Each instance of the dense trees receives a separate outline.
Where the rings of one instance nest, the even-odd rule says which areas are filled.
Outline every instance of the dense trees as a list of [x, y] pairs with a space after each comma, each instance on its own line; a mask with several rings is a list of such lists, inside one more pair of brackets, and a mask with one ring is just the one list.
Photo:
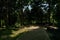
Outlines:
[[[24, 24], [24, 21], [27, 20], [25, 23], [29, 23], [28, 20], [29, 20], [31, 24], [33, 19], [34, 20], [38, 23], [39, 22], [43, 23], [43, 20], [46, 20], [45, 23], [49, 22], [50, 23], [54, 23], [50, 21], [53, 21], [53, 19], [57, 21], [57, 22], [60, 22], [56, 20], [59, 20], [59, 9], [60, 11], [59, 6], [60, 8], [59, 4], [60, 6], [59, 0], [53, 1], [55, 0], [28, 0], [30, 1], [26, 0], [25, 1], [23, 0], [8, 0], [10, 1], [6, 0], [1, 0], [0, 3], [1, 6], [0, 7], [1, 12], [0, 19], [5, 21], [5, 24], [11, 25], [9, 24], [14, 25], [15, 23], [15, 22], [19, 20], [20, 22], [20, 23]], [[31, 7], [29, 11], [28, 5], [31, 5], [29, 6]], [[23, 8], [25, 7], [25, 9], [24, 11], [26, 12], [23, 12]], [[26, 6], [28, 7], [26, 7], [24, 6]], [[45, 2], [45, 3], [44, 4], [44, 2]], [[42, 6], [42, 4], [43, 4], [43, 5]], [[32, 8], [32, 9], [31, 10], [31, 8]], [[46, 13], [45, 14], [45, 12], [46, 12]], [[44, 17], [44, 15], [45, 15], [45, 16]], [[57, 15], [58, 15], [58, 16], [57, 17]], [[23, 18], [23, 16], [24, 16], [24, 17]], [[51, 19], [51, 17], [52, 17], [52, 18]], [[24, 19], [24, 20], [23, 21], [23, 19]], [[58, 23], [58, 24], [59, 24], [60, 23]]]

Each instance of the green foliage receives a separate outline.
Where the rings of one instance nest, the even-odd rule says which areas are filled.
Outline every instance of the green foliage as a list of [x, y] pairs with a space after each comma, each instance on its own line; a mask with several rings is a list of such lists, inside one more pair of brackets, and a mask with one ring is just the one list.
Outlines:
[[[42, 18], [43, 17], [43, 12], [41, 17], [37, 17], [39, 15], [40, 16], [41, 14], [37, 14], [37, 13], [41, 13], [42, 11], [41, 12], [37, 12], [37, 10], [40, 11], [41, 9], [40, 10], [38, 6], [39, 3], [42, 3], [43, 1], [47, 1], [47, 3], [50, 5], [49, 8], [47, 15], [49, 15], [49, 16], [47, 16], [48, 18], [46, 20], [50, 21], [51, 23], [53, 23], [53, 20], [56, 20], [57, 22], [60, 22], [59, 19], [60, 16], [59, 16], [59, 11], [60, 9], [59, 8], [60, 8], [60, 6], [57, 6], [57, 8], [55, 9], [56, 10], [56, 12], [54, 11], [54, 5], [57, 4], [59, 5], [59, 2], [58, 2], [59, 0], [57, 0], [55, 1], [53, 0], [51, 1], [51, 0], [50, 1], [49, 0], [44, 0], [42, 1], [42, 0], [10, 0], [8, 1], [8, 0], [7, 1], [1, 1], [0, 3], [1, 3], [1, 7], [0, 8], [2, 8], [2, 10], [0, 9], [1, 10], [1, 15], [0, 15], [1, 16], [0, 19], [3, 19], [5, 21], [5, 24], [8, 24], [8, 20], [10, 20], [12, 22], [11, 20], [13, 20], [13, 21], [16, 20], [15, 22], [17, 21], [21, 23], [25, 23], [26, 24], [27, 23], [27, 24], [29, 23], [28, 20], [30, 21], [31, 20], [31, 24], [33, 20], [31, 20], [32, 18], [28, 17], [31, 16], [31, 17], [34, 17], [34, 21], [38, 22], [37, 21], [40, 22], [40, 20], [43, 20], [39, 18]], [[29, 5], [29, 4], [32, 5], [32, 6], [34, 10], [31, 11], [34, 11], [34, 13], [31, 14], [31, 15], [30, 14], [28, 14], [29, 11], [26, 12], [26, 16], [23, 17], [24, 14], [23, 14], [23, 10], [22, 10], [24, 6]], [[34, 3], [35, 5], [31, 4]], [[25, 19], [28, 18], [28, 19]], [[35, 19], [38, 18], [38, 19]], [[7, 6], [7, 5], [9, 5]], [[34, 14], [34, 13], [36, 13]], [[10, 19], [10, 18], [12, 18]], [[3, 2], [4, 2], [4, 3]], [[37, 5], [37, 6], [36, 6]], [[49, 13], [49, 14], [48, 14]], [[32, 15], [33, 14], [33, 15]], [[33, 16], [34, 15], [34, 16]], [[29, 18], [30, 18], [30, 19]], [[17, 19], [17, 20], [16, 19]], [[24, 20], [23, 20], [24, 19]], [[40, 20], [39, 20], [40, 19]], [[38, 21], [39, 20], [39, 21]], [[12, 23], [11, 23], [12, 24]], [[14, 24], [13, 25], [14, 25]]]

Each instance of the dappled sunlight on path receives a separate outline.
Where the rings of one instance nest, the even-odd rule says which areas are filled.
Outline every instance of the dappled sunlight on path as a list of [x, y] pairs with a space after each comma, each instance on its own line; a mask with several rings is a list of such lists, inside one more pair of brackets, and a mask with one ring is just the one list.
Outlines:
[[24, 32], [31, 31], [35, 29], [39, 29], [41, 27], [37, 26], [31, 26], [29, 27], [25, 27], [16, 31], [12, 30], [12, 35], [11, 33], [10, 37], [15, 37], [20, 34]]

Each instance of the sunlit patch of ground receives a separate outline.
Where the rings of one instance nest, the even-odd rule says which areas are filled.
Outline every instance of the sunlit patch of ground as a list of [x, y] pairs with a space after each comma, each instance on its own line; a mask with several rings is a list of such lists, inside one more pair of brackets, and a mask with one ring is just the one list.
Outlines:
[[31, 31], [35, 29], [41, 28], [38, 26], [31, 26], [29, 27], [25, 27], [16, 31], [12, 30], [12, 34], [8, 36], [12, 37], [15, 37], [21, 33]]
[[58, 29], [58, 27], [49, 26], [50, 29], [54, 28], [52, 29]]

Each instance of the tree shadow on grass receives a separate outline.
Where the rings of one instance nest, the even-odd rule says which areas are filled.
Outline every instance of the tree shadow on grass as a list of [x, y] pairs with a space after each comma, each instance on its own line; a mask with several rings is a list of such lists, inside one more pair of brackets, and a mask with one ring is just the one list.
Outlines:
[[10, 33], [11, 35], [11, 30], [9, 29], [4, 29], [0, 30], [0, 40], [8, 40]]
[[0, 40], [13, 40], [13, 38], [8, 35], [11, 35], [12, 34], [12, 30], [17, 31], [19, 29], [17, 28], [13, 28], [15, 29], [8, 27], [10, 28], [4, 28], [0, 29]]

